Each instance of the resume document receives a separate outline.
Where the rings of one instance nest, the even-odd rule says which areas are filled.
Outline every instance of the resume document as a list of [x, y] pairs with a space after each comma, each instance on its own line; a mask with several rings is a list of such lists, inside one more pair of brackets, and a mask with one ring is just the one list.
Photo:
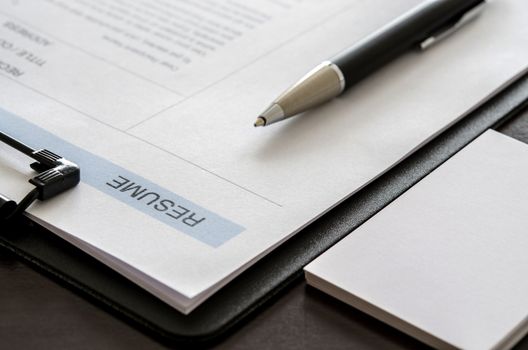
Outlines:
[[[82, 181], [78, 187], [50, 201], [31, 206], [27, 215], [114, 269], [183, 313], [188, 313], [250, 265], [388, 169], [425, 142], [463, 116], [526, 68], [528, 46], [519, 44], [528, 36], [528, 2], [513, 0], [493, 1], [480, 19], [429, 50], [408, 53], [354, 87], [338, 99], [304, 115], [267, 128], [255, 129], [252, 122], [265, 105], [313, 66], [355, 42], [418, 4], [419, 0], [382, 1], [238, 0], [154, 0], [139, 2], [128, 0], [46, 0], [30, 2], [0, 0], [0, 129], [36, 148], [47, 148], [81, 165]], [[3, 194], [18, 201], [32, 186], [25, 182], [31, 173], [26, 159], [0, 146], [0, 176]]]

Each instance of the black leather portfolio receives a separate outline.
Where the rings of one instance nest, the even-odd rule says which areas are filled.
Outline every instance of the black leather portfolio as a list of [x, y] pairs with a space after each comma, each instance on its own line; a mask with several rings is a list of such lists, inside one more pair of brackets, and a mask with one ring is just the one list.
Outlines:
[[341, 204], [307, 227], [243, 273], [187, 316], [181, 314], [95, 259], [24, 217], [1, 226], [0, 246], [11, 251], [25, 262], [46, 275], [164, 343], [175, 345], [205, 345], [216, 341], [233, 330], [246, 318], [271, 302], [295, 280], [303, 277], [302, 269], [305, 265], [352, 231], [486, 130], [494, 127], [513, 116], [524, 108], [528, 100], [528, 76], [522, 76], [492, 98], [477, 107], [463, 118]]

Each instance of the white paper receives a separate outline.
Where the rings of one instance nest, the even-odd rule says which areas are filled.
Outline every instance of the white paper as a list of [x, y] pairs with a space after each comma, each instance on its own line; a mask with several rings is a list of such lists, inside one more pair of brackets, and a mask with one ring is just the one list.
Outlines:
[[[51, 0], [36, 2], [0, 2], [0, 35], [4, 42], [0, 54], [4, 69], [0, 71], [0, 107], [12, 116], [23, 119], [82, 149], [244, 229], [216, 247], [155, 218], [83, 181], [76, 189], [44, 204], [30, 207], [30, 215], [186, 314], [248, 266], [310, 222], [396, 163], [413, 149], [456, 120], [524, 69], [528, 60], [528, 47], [519, 44], [528, 34], [525, 24], [528, 5], [524, 1], [506, 0], [491, 3], [485, 15], [426, 53], [412, 52], [395, 61], [337, 99], [303, 116], [267, 128], [255, 129], [252, 125], [256, 115], [277, 95], [309, 69], [418, 4], [419, 0], [391, 1], [360, 1], [338, 0], [324, 2], [303, 0], [215, 1], [200, 2], [159, 0], [139, 3], [127, 0], [67, 1]], [[27, 189], [28, 161], [1, 158], [0, 162], [3, 193], [18, 200]], [[30, 131], [22, 135], [23, 141], [42, 147]], [[111, 184], [116, 175], [102, 173]], [[85, 165], [84, 174], [97, 168]], [[216, 239], [214, 230], [207, 232]]]
[[528, 145], [493, 131], [488, 131], [433, 172], [367, 222], [305, 268], [308, 282], [337, 297], [438, 348], [454, 347], [462, 349], [497, 349], [512, 347], [528, 330], [528, 285], [526, 278], [528, 267], [526, 228], [528, 224]]

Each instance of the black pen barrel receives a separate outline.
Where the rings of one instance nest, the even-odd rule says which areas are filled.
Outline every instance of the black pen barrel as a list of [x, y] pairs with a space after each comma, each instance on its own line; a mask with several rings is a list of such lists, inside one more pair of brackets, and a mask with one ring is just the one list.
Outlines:
[[345, 79], [345, 90], [380, 68], [387, 63], [393, 60], [411, 48], [418, 45], [426, 39], [451, 26], [463, 16], [467, 11], [485, 1], [483, 0], [434, 0], [428, 1], [376, 32], [335, 56], [331, 61], [339, 67]]

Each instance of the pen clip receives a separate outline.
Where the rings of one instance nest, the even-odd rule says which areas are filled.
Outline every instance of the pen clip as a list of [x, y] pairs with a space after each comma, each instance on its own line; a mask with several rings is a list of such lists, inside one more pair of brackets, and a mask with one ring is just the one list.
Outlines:
[[487, 1], [483, 1], [463, 14], [459, 19], [450, 26], [446, 27], [429, 37], [423, 41], [419, 45], [421, 50], [425, 50], [429, 48], [437, 43], [443, 39], [449, 36], [458, 30], [463, 26], [478, 17], [483, 11]]

